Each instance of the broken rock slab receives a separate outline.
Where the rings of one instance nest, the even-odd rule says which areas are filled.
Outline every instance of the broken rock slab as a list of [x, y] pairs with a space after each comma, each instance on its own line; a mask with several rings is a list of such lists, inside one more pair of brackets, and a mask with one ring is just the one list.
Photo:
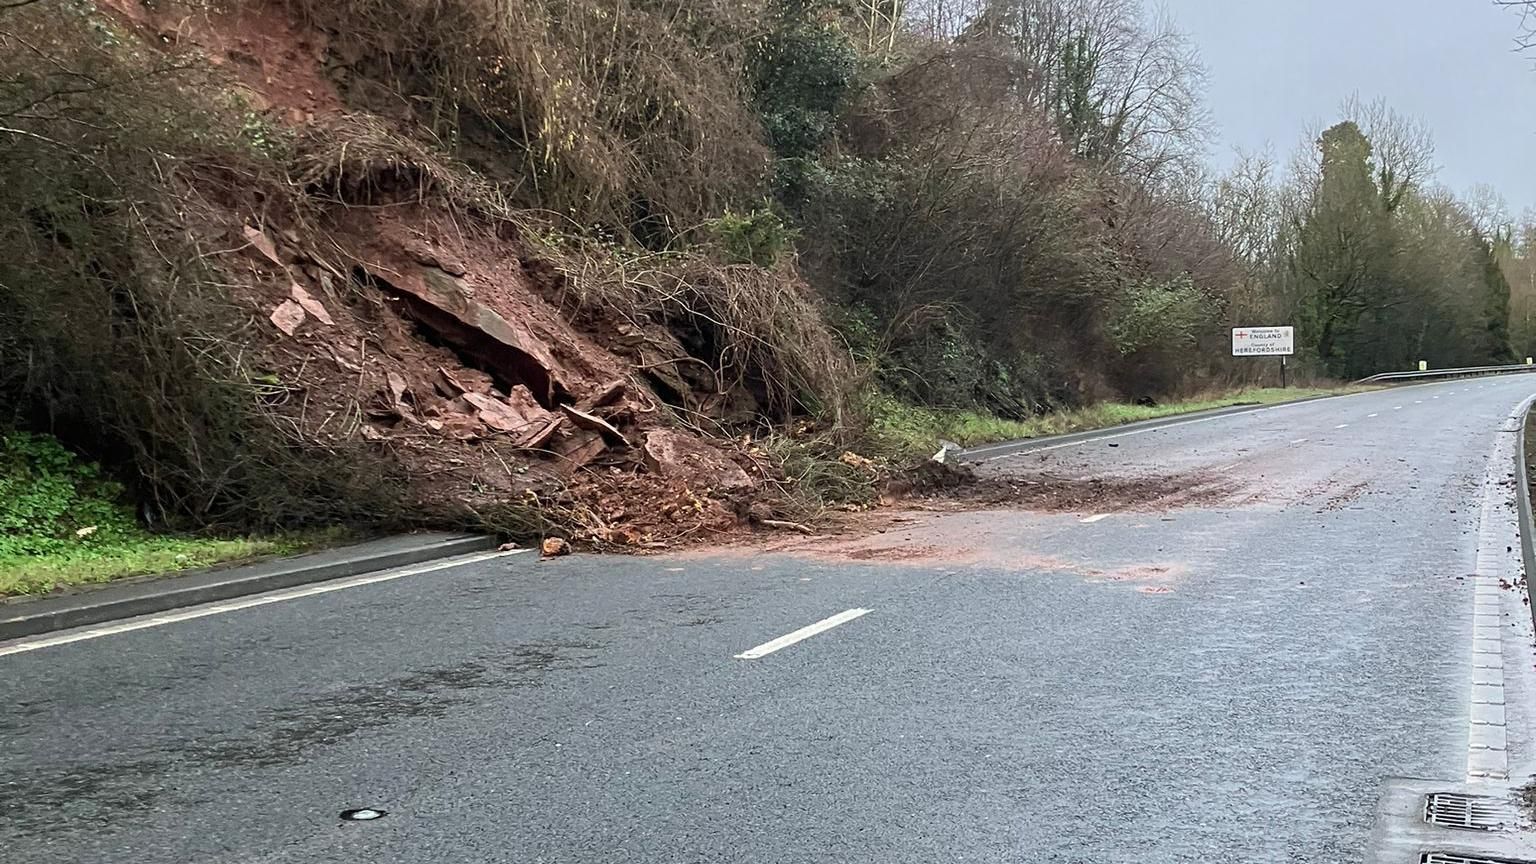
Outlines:
[[309, 315], [329, 326], [334, 326], [335, 322], [323, 304], [308, 291], [296, 283], [291, 283], [290, 290], [291, 299], [299, 305]]
[[747, 473], [721, 451], [692, 435], [677, 429], [656, 429], [646, 433], [643, 448], [643, 458], [648, 469], [662, 478], [680, 481], [694, 488], [712, 488], [728, 493], [754, 490], [757, 485]]
[[599, 433], [611, 442], [619, 444], [628, 444], [621, 432], [608, 421], [569, 405], [561, 405], [560, 409], [572, 422], [577, 427]]
[[607, 444], [600, 434], [586, 430], [574, 429], [568, 434], [555, 439], [552, 449], [558, 460], [556, 469], [566, 476], [571, 476], [589, 464], [607, 449]]
[[476, 358], [483, 367], [494, 371], [498, 378], [527, 385], [541, 405], [554, 405], [557, 395], [567, 391], [566, 385], [557, 375], [558, 364], [538, 337], [500, 315], [488, 306], [473, 299], [473, 291], [465, 281], [438, 268], [418, 265], [403, 273], [364, 268], [377, 283], [388, 286], [401, 294], [407, 313], [458, 349]]
[[306, 314], [304, 308], [292, 299], [284, 301], [273, 310], [269, 317], [270, 322], [287, 336], [291, 337], [295, 335], [299, 328], [306, 321]]
[[515, 447], [535, 447], [547, 441], [555, 432], [561, 421], [560, 416], [542, 408], [525, 387], [517, 385], [505, 400], [472, 391], [462, 393], [462, 398], [476, 409], [480, 419], [492, 428], [512, 435]]
[[254, 248], [265, 258], [277, 266], [282, 267], [283, 263], [272, 240], [262, 231], [246, 224], [242, 232], [248, 243]]

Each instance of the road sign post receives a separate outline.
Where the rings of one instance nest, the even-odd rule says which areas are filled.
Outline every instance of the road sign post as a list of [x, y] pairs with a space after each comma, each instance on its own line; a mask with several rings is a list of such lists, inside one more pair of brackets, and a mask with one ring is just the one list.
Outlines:
[[1233, 357], [1252, 356], [1278, 356], [1280, 360], [1280, 373], [1281, 387], [1286, 388], [1286, 358], [1294, 353], [1294, 328], [1290, 326], [1277, 326], [1275, 327], [1240, 327], [1232, 329], [1232, 353]]

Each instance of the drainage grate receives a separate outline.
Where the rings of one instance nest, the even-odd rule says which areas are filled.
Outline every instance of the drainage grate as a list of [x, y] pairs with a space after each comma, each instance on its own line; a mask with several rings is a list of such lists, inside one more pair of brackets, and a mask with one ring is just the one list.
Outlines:
[[1479, 855], [1466, 855], [1458, 853], [1446, 853], [1432, 852], [1423, 854], [1420, 859], [1420, 864], [1536, 864], [1536, 862]]
[[1425, 797], [1424, 820], [1430, 824], [1451, 828], [1490, 831], [1504, 830], [1514, 826], [1516, 816], [1506, 802], [1498, 798], [1457, 793], [1431, 793]]

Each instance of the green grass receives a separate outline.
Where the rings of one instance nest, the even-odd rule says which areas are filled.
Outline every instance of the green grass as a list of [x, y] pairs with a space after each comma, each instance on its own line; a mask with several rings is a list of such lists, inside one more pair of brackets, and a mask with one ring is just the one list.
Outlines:
[[261, 537], [228, 539], [155, 535], [145, 534], [108, 543], [37, 554], [0, 556], [0, 597], [7, 596], [41, 594], [60, 588], [100, 583], [126, 577], [173, 572], [260, 557], [292, 554], [345, 541], [347, 534], [336, 529]]
[[936, 450], [940, 438], [967, 447], [998, 442], [1105, 428], [1155, 418], [1238, 405], [1280, 403], [1314, 396], [1355, 392], [1370, 388], [1343, 386], [1338, 387], [1278, 388], [1252, 388], [1152, 406], [1117, 403], [1104, 403], [1046, 414], [1023, 421], [1008, 420], [979, 412], [966, 410], [948, 411], [913, 407], [885, 397], [876, 399], [873, 405], [872, 433], [879, 449], [912, 455]]
[[123, 486], [106, 475], [100, 467], [72, 452], [50, 435], [0, 428], [0, 597], [45, 593], [57, 588], [103, 582], [118, 578], [183, 570], [261, 556], [287, 554], [345, 540], [346, 532], [327, 530], [243, 538], [153, 534], [137, 521]]

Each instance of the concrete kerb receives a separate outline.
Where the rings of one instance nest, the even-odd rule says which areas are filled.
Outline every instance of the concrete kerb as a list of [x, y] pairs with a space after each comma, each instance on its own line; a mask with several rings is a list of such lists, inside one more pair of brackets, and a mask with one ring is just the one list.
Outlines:
[[432, 533], [396, 537], [286, 558], [149, 579], [115, 583], [75, 593], [32, 598], [20, 598], [0, 604], [0, 641], [150, 614], [323, 581], [345, 578], [488, 550], [494, 546], [493, 538], [476, 535]]
[[[1516, 467], [1515, 471], [1520, 540], [1523, 569], [1526, 580], [1527, 598], [1531, 597], [1531, 580], [1536, 571], [1536, 521], [1533, 517], [1528, 464], [1526, 450], [1526, 441], [1530, 420], [1531, 407], [1529, 403], [1520, 418], [1518, 437], [1515, 449]], [[1536, 599], [1526, 605], [1533, 618], [1533, 626], [1536, 626]]]

